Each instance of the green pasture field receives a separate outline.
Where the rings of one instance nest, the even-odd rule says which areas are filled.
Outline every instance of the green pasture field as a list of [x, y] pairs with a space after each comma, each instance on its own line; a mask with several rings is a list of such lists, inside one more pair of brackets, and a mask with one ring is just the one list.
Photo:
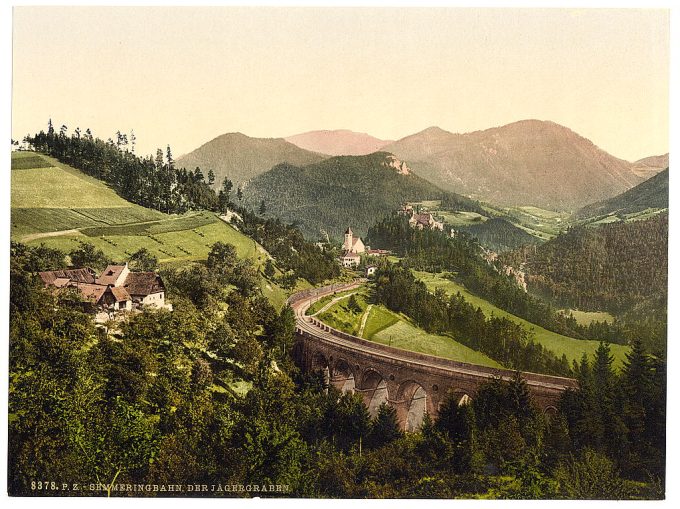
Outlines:
[[[96, 208], [127, 207], [131, 204], [119, 196], [111, 189], [102, 182], [46, 156], [39, 156], [53, 165], [46, 167], [16, 169], [11, 172], [11, 208]], [[26, 158], [21, 160], [24, 163], [28, 162]]]
[[373, 340], [377, 334], [397, 323], [401, 320], [400, 316], [381, 305], [374, 305], [370, 310], [363, 333], [364, 338]]
[[357, 302], [361, 308], [361, 311], [356, 312], [349, 310], [349, 299], [343, 299], [337, 302], [326, 311], [317, 316], [317, 318], [332, 327], [350, 334], [357, 335], [359, 330], [362, 317], [368, 304], [368, 298], [365, 290], [355, 294]]
[[39, 154], [32, 152], [13, 152], [11, 158], [11, 169], [14, 170], [49, 167], [51, 167], [52, 163], [44, 158]]
[[[584, 351], [591, 359], [598, 347], [600, 341], [590, 340], [581, 340], [569, 337], [550, 331], [505, 311], [497, 307], [485, 300], [471, 293], [462, 285], [436, 274], [419, 271], [413, 271], [415, 276], [424, 282], [431, 291], [437, 288], [442, 288], [449, 294], [460, 292], [468, 302], [482, 310], [487, 317], [493, 315], [507, 318], [519, 324], [534, 333], [536, 341], [559, 357], [565, 354], [570, 363], [574, 360], [580, 361]], [[620, 370], [630, 348], [624, 345], [610, 344], [611, 352], [614, 358], [614, 366]]]
[[164, 233], [143, 235], [114, 235], [91, 237], [80, 232], [50, 237], [44, 237], [29, 241], [28, 245], [37, 245], [44, 244], [49, 247], [60, 249], [68, 252], [77, 247], [80, 242], [88, 242], [103, 250], [110, 258], [120, 261], [128, 258], [133, 253], [143, 247], [147, 249], [158, 258], [160, 263], [206, 259], [212, 245], [218, 241], [233, 244], [239, 256], [253, 259], [262, 263], [266, 262], [266, 256], [257, 249], [256, 244], [253, 240], [241, 234], [226, 224], [218, 220], [211, 224], [188, 230], [169, 231]]
[[[494, 367], [503, 367], [482, 353], [473, 350], [457, 342], [450, 337], [430, 334], [412, 324], [407, 317], [395, 313], [381, 305], [373, 305], [370, 309], [362, 338], [406, 350], [428, 354], [472, 364]], [[318, 317], [321, 321], [339, 330], [356, 335], [359, 330], [363, 316], [368, 306], [368, 290], [365, 288], [355, 295], [361, 311], [355, 312], [349, 311], [348, 300], [344, 299], [336, 303]]]
[[566, 214], [558, 212], [540, 208], [533, 206], [519, 206], [515, 208], [518, 209], [525, 213], [534, 217], [546, 220], [561, 220], [565, 218]]
[[406, 350], [419, 352], [471, 364], [499, 368], [503, 367], [491, 358], [460, 343], [447, 336], [434, 335], [426, 332], [407, 321], [402, 319], [374, 335], [370, 340], [383, 344]]
[[481, 215], [475, 212], [461, 211], [450, 212], [452, 211], [437, 210], [435, 215], [443, 218], [446, 223], [452, 226], [465, 226], [477, 224], [487, 221], [489, 218]]
[[591, 323], [596, 321], [601, 322], [607, 321], [607, 322], [611, 323], [614, 321], [614, 317], [610, 313], [602, 311], [597, 311], [591, 312], [567, 309], [568, 310], [562, 310], [567, 314], [571, 313], [579, 325], [587, 326]]
[[142, 222], [131, 224], [123, 224], [108, 226], [91, 227], [82, 229], [82, 233], [90, 237], [99, 236], [136, 235], [152, 235], [184, 230], [191, 230], [220, 221], [213, 213], [207, 212], [200, 212], [198, 213], [191, 213], [184, 215], [158, 221]]
[[357, 288], [349, 290], [335, 293], [326, 296], [313, 303], [308, 309], [306, 313], [308, 315], [313, 315], [321, 309], [332, 300], [339, 297], [343, 297], [350, 294], [357, 293]]
[[98, 208], [12, 208], [11, 213], [12, 237], [18, 240], [27, 235], [33, 234], [94, 227], [102, 227], [110, 225], [127, 225], [122, 228], [130, 228], [134, 224], [140, 222], [158, 221], [170, 217], [157, 211], [130, 204], [132, 206], [126, 207]]

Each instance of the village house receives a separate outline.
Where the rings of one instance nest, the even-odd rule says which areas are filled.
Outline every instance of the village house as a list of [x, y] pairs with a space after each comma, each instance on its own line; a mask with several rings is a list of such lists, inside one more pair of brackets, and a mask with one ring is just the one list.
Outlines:
[[341, 263], [343, 267], [348, 268], [357, 267], [360, 263], [361, 259], [360, 255], [355, 253], [345, 252], [340, 258]]
[[401, 207], [398, 211], [398, 214], [407, 216], [409, 219], [409, 224], [412, 228], [423, 229], [437, 230], [444, 231], [444, 226], [443, 222], [437, 221], [431, 213], [427, 212], [421, 212], [418, 210], [414, 210], [413, 206], [406, 204]]
[[135, 309], [170, 307], [165, 304], [165, 288], [161, 277], [153, 272], [131, 272], [126, 262], [124, 265], [108, 265], [98, 278], [92, 268], [82, 268], [40, 272], [39, 276], [47, 288], [51, 287], [55, 289], [72, 288], [78, 291], [82, 298], [96, 309], [113, 315], [121, 311], [131, 311]]
[[410, 217], [409, 224], [412, 228], [416, 228], [420, 230], [426, 229], [443, 231], [444, 227], [443, 222], [436, 221], [431, 213], [413, 213]]
[[366, 250], [366, 254], [370, 256], [388, 256], [390, 253], [390, 251], [381, 249], [370, 249], [370, 248]]
[[372, 277], [375, 273], [377, 269], [377, 266], [373, 265], [370, 265], [366, 267], [365, 272], [366, 277]]

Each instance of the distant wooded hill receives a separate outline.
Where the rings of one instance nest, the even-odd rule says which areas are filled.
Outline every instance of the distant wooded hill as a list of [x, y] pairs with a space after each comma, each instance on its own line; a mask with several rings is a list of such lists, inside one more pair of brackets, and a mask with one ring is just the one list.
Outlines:
[[287, 163], [300, 166], [320, 161], [326, 156], [308, 151], [290, 143], [281, 138], [252, 138], [240, 133], [229, 133], [217, 137], [191, 152], [179, 158], [176, 163], [178, 167], [184, 167], [192, 171], [195, 167], [200, 167], [205, 176], [211, 168], [216, 176], [214, 187], [219, 187], [226, 176], [236, 186], [255, 177], [281, 163]]
[[623, 193], [612, 198], [586, 206], [575, 213], [574, 218], [579, 219], [605, 217], [611, 215], [623, 216], [644, 211], [648, 209], [667, 209], [669, 201], [669, 168], [664, 170], [646, 181]]
[[633, 163], [619, 159], [598, 148], [591, 142], [567, 128], [552, 122], [533, 120], [525, 120], [500, 127], [463, 134], [455, 134], [433, 127], [385, 146], [385, 150], [408, 162], [417, 174], [443, 188], [502, 206], [531, 205], [551, 210], [570, 211], [596, 201], [606, 199], [631, 188], [645, 179], [633, 171]]
[[647, 298], [656, 298], [667, 294], [668, 238], [668, 217], [666, 213], [649, 219], [624, 223], [605, 224], [598, 227], [574, 227], [545, 244], [502, 255], [503, 262], [516, 268], [523, 264], [529, 290], [548, 298], [559, 306], [587, 310], [605, 310], [617, 314], [628, 309]]
[[[340, 156], [302, 167], [286, 164], [281, 164], [254, 179], [244, 188], [244, 204], [257, 211], [264, 200], [266, 216], [274, 215], [284, 221], [297, 223], [308, 238], [317, 238], [325, 232], [336, 239], [341, 237], [344, 230], [350, 225], [357, 234], [365, 235], [369, 227], [382, 217], [398, 209], [404, 202], [434, 199], [441, 199], [445, 192], [411, 172], [390, 154], [380, 152], [364, 156]], [[479, 207], [463, 197], [458, 197], [461, 209]]]
[[540, 244], [541, 240], [525, 231], [503, 218], [492, 218], [486, 221], [466, 226], [457, 227], [458, 230], [466, 232], [478, 240], [480, 244], [494, 251], [500, 252], [517, 248], [524, 245]]

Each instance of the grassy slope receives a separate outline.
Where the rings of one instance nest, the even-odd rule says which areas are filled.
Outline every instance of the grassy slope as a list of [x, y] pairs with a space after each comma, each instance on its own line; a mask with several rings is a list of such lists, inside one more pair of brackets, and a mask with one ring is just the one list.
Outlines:
[[[119, 196], [105, 184], [49, 157], [29, 152], [13, 152], [12, 159], [15, 168], [12, 173], [12, 240], [21, 240], [31, 235], [75, 229], [80, 231], [28, 240], [27, 245], [44, 245], [69, 252], [82, 242], [90, 242], [114, 260], [124, 260], [144, 246], [163, 263], [172, 264], [205, 259], [213, 243], [220, 241], [234, 245], [240, 258], [250, 258], [258, 267], [266, 263], [267, 255], [263, 248], [209, 212], [191, 213], [183, 215], [170, 215], [132, 204]], [[280, 288], [263, 281], [262, 291], [278, 309], [283, 305], [286, 295]]]
[[604, 321], [613, 322], [614, 318], [611, 314], [603, 311], [594, 311], [592, 312], [567, 309], [569, 310], [563, 310], [567, 313], [571, 313], [579, 325], [587, 326], [591, 323], [597, 321], [602, 322]]
[[[55, 208], [100, 208], [127, 207], [131, 204], [119, 196], [102, 182], [62, 163], [50, 157], [36, 154], [31, 152], [12, 152], [13, 169], [11, 177], [11, 208], [29, 207], [34, 208], [48, 207]], [[40, 163], [42, 167], [32, 168], [25, 168], [26, 164], [20, 164], [28, 159], [38, 164], [38, 157], [46, 162]], [[46, 163], [50, 163], [50, 167], [44, 167]], [[22, 169], [15, 168], [22, 165]]]
[[312, 315], [316, 313], [332, 300], [337, 298], [341, 298], [352, 294], [357, 293], [357, 289], [347, 290], [348, 291], [337, 292], [326, 296], [313, 303], [308, 309], [306, 313], [308, 315]]
[[[497, 307], [485, 300], [470, 293], [464, 286], [432, 273], [418, 271], [414, 271], [415, 275], [427, 285], [428, 289], [443, 288], [447, 293], [452, 294], [459, 292], [464, 296], [466, 300], [476, 307], [480, 307], [487, 317], [493, 315], [507, 318], [522, 325], [528, 330], [534, 332], [536, 340], [559, 357], [564, 353], [569, 361], [580, 360], [584, 352], [591, 358], [599, 344], [599, 341], [574, 339], [545, 329], [507, 312]], [[625, 358], [625, 354], [630, 350], [627, 346], [611, 344], [611, 352], [614, 357], [614, 366], [620, 368]]]
[[549, 240], [559, 233], [564, 227], [565, 220], [570, 216], [566, 213], [553, 211], [531, 206], [522, 206], [502, 208], [493, 206], [487, 203], [482, 203], [481, 208], [486, 211], [488, 215], [482, 215], [473, 212], [445, 210], [441, 208], [441, 200], [427, 200], [429, 201], [413, 202], [414, 206], [419, 205], [430, 211], [438, 217], [443, 218], [446, 223], [455, 228], [478, 225], [482, 224], [492, 217], [502, 217], [518, 228], [540, 240]]
[[[396, 314], [382, 306], [374, 305], [370, 309], [362, 338], [406, 350], [425, 353], [468, 363], [493, 367], [502, 367], [498, 363], [481, 353], [473, 350], [457, 342], [450, 337], [430, 334], [417, 327], [405, 316]], [[361, 308], [360, 312], [353, 312], [348, 309], [348, 300], [344, 299], [336, 303], [318, 317], [327, 324], [351, 334], [357, 334], [364, 314], [367, 308], [367, 297], [366, 290], [357, 293], [357, 301]]]

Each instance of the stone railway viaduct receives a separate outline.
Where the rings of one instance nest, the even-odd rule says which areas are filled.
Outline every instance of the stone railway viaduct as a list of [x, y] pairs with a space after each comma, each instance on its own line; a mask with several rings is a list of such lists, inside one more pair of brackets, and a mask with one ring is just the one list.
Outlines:
[[[366, 280], [357, 280], [351, 283], [345, 283], [307, 290], [293, 295], [288, 301], [296, 315], [296, 340], [294, 356], [300, 367], [307, 372], [322, 371], [329, 383], [344, 392], [351, 391], [361, 394], [371, 415], [375, 416], [381, 403], [386, 403], [396, 409], [398, 421], [404, 430], [411, 431], [418, 429], [426, 412], [436, 418], [440, 405], [448, 393], [452, 393], [461, 405], [473, 398], [479, 386], [493, 377], [509, 379], [515, 376], [514, 371], [484, 367], [390, 347], [341, 332], [306, 314], [307, 309], [316, 301], [332, 293], [359, 288]], [[574, 379], [525, 372], [521, 374], [526, 381], [534, 402], [546, 413], [555, 412], [557, 401], [564, 390], [578, 386]]]

